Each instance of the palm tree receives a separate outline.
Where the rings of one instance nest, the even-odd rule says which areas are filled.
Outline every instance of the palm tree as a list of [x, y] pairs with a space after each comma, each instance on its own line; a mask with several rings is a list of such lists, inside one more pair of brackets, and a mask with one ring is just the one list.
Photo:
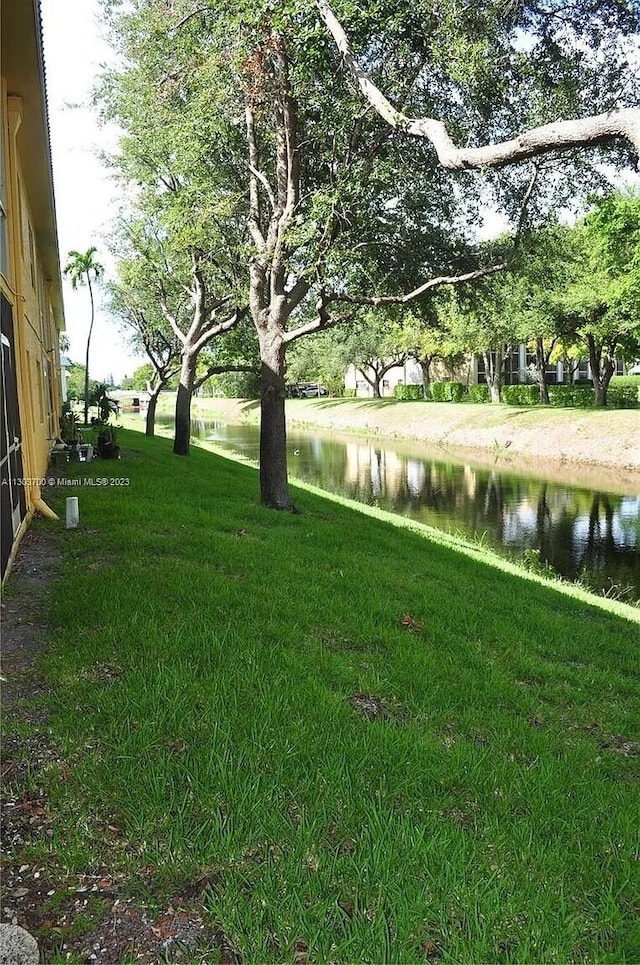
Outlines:
[[84, 402], [84, 423], [88, 425], [89, 393], [89, 352], [95, 313], [92, 280], [97, 281], [104, 272], [103, 266], [95, 260], [97, 248], [93, 246], [83, 253], [73, 250], [68, 252], [68, 262], [64, 270], [64, 274], [69, 276], [74, 291], [80, 285], [88, 284], [91, 306], [91, 319], [87, 341], [85, 373]]

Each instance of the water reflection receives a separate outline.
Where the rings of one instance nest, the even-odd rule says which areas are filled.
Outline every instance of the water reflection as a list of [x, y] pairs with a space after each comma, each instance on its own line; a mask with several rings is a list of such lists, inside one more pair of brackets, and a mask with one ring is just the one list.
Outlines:
[[[393, 448], [393, 443], [381, 444], [293, 429], [288, 430], [289, 474], [312, 483], [324, 489], [416, 519], [442, 530], [480, 539], [512, 558], [521, 558], [525, 550], [539, 550], [541, 561], [547, 562], [566, 579], [580, 579], [595, 590], [610, 589], [612, 585], [633, 587], [633, 596], [640, 599], [640, 496], [621, 495], [552, 483], [540, 478], [516, 475], [507, 465], [499, 463], [491, 469], [479, 468], [445, 456], [438, 459], [405, 455]], [[192, 433], [257, 462], [259, 450], [259, 427], [195, 421]]]

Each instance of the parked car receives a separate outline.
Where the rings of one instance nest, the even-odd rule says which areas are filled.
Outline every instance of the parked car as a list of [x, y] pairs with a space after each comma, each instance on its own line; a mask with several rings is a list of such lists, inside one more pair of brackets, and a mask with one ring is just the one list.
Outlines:
[[329, 395], [326, 387], [317, 383], [301, 383], [297, 385], [298, 397], [305, 398], [320, 397]]

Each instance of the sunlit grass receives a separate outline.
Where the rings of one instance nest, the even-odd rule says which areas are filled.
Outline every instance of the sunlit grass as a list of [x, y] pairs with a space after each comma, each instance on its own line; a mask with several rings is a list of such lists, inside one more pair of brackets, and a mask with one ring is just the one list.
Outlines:
[[[486, 565], [475, 548], [463, 553], [381, 513], [363, 512], [303, 488], [295, 492], [301, 515], [278, 514], [258, 506], [256, 471], [196, 448], [188, 460], [172, 456], [169, 441], [123, 432], [124, 459], [69, 468], [78, 475], [129, 478], [129, 485], [79, 488], [81, 528], [61, 533], [66, 564], [49, 605], [53, 639], [47, 662], [55, 736], [72, 762], [70, 778], [48, 789], [59, 816], [50, 848], [73, 869], [107, 860], [147, 888], [167, 892], [207, 875], [204, 907], [246, 962], [293, 961], [302, 947], [309, 960], [333, 962], [498, 961], [504, 962], [635, 961], [639, 947], [634, 915], [637, 887], [637, 803], [638, 613], [617, 603], [611, 611], [517, 574], [508, 564]], [[70, 491], [57, 487], [58, 508]]]

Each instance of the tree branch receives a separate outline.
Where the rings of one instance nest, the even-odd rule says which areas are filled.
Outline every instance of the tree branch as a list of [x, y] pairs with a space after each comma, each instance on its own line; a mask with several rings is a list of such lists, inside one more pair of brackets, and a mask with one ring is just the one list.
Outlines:
[[239, 322], [243, 314], [241, 310], [236, 310], [232, 316], [228, 319], [211, 328], [207, 328], [206, 330], [193, 345], [193, 350], [197, 352], [212, 339], [234, 328]]
[[272, 210], [274, 210], [276, 206], [275, 196], [271, 187], [265, 175], [250, 163], [248, 166], [252, 175], [254, 175], [263, 186], [267, 194]]
[[174, 316], [169, 310], [163, 285], [159, 283], [158, 288], [158, 296], [161, 309], [164, 316], [180, 343], [184, 346], [186, 341], [186, 337], [179, 327]]
[[327, 307], [331, 299], [327, 297], [326, 291], [321, 290], [316, 305], [317, 317], [309, 322], [286, 332], [283, 339], [286, 344], [308, 334], [324, 331], [352, 318], [356, 314], [355, 310], [344, 312], [338, 315], [330, 316]]
[[211, 12], [211, 6], [203, 6], [195, 9], [181, 18], [179, 21], [168, 29], [168, 35], [178, 31], [192, 19], [201, 14]]
[[228, 372], [248, 372], [260, 376], [260, 370], [252, 366], [238, 365], [224, 365], [222, 366], [212, 366], [208, 368], [204, 374], [194, 381], [193, 389], [196, 390], [202, 386], [210, 377], [216, 374], [222, 374]]
[[439, 161], [445, 168], [453, 170], [474, 169], [512, 164], [546, 153], [580, 147], [590, 147], [614, 138], [623, 138], [633, 144], [640, 156], [640, 108], [627, 108], [574, 120], [562, 120], [528, 130], [508, 141], [475, 148], [458, 148], [451, 139], [443, 122], [434, 118], [411, 119], [396, 109], [373, 82], [354, 56], [347, 36], [327, 0], [315, 0], [318, 11], [362, 94], [380, 116], [393, 128], [408, 134], [429, 140], [436, 151]]
[[260, 225], [260, 204], [258, 190], [258, 179], [256, 173], [259, 169], [259, 156], [256, 137], [255, 122], [252, 109], [248, 103], [245, 108], [245, 114], [250, 175], [249, 182], [249, 215], [247, 221], [250, 234], [258, 252], [264, 254], [266, 243]]
[[398, 304], [405, 304], [419, 297], [431, 289], [445, 285], [456, 285], [490, 275], [504, 270], [509, 266], [507, 261], [497, 264], [458, 275], [442, 276], [431, 279], [407, 294], [395, 296], [357, 296], [346, 293], [332, 292], [326, 296], [326, 302], [339, 301], [357, 305], [365, 305], [380, 306]]

